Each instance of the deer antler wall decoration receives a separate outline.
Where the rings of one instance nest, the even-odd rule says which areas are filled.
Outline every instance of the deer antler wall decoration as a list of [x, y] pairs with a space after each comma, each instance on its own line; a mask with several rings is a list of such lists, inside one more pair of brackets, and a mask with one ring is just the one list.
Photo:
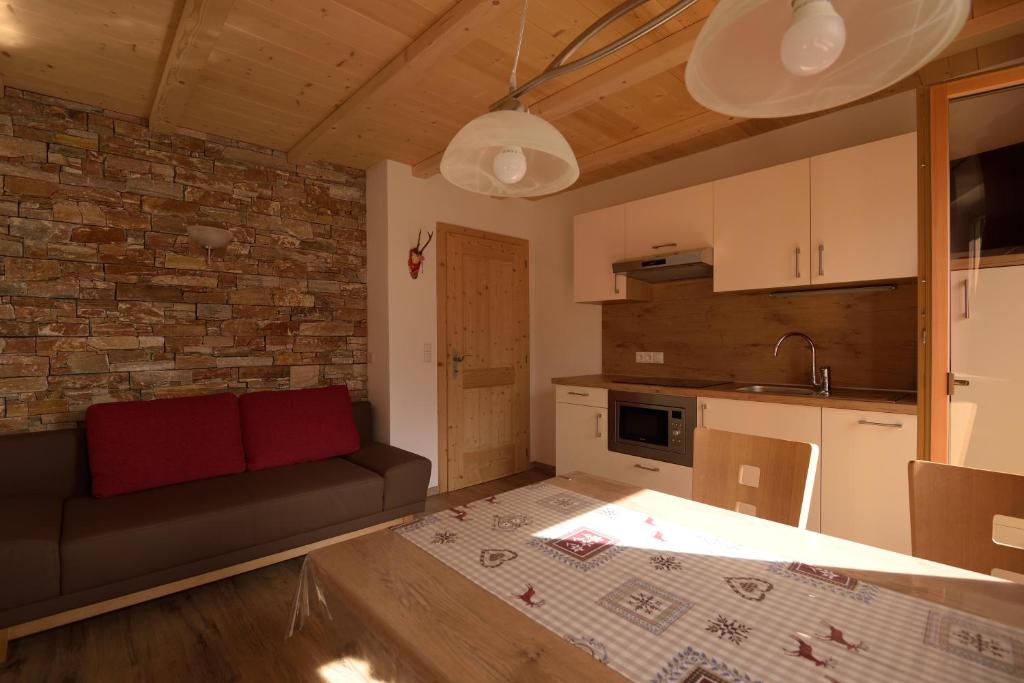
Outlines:
[[434, 236], [434, 232], [428, 232], [428, 240], [420, 247], [420, 243], [422, 236], [422, 230], [418, 231], [417, 245], [409, 250], [409, 254], [408, 263], [410, 274], [413, 279], [417, 279], [423, 264], [426, 259], [424, 253]]

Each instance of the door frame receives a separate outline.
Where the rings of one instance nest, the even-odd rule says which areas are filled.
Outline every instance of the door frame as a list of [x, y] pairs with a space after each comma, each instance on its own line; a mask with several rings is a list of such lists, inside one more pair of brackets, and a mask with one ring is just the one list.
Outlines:
[[918, 396], [919, 426], [919, 458], [944, 463], [948, 461], [950, 411], [947, 378], [950, 371], [950, 273], [951, 261], [949, 251], [950, 230], [949, 195], [949, 105], [951, 100], [1007, 88], [1024, 85], [1024, 64], [936, 85], [919, 92], [918, 104], [921, 163], [919, 206], [921, 210], [920, 221], [919, 277], [921, 306], [918, 362], [919, 388]]
[[[529, 255], [529, 240], [467, 227], [438, 222], [435, 227], [437, 263], [436, 269], [436, 315], [437, 319], [436, 346], [438, 424], [437, 428], [438, 448], [438, 492], [445, 492], [449, 490], [448, 472], [448, 450], [447, 429], [448, 425], [447, 384], [448, 363], [447, 352], [447, 252], [448, 236], [452, 234], [485, 239], [527, 247], [527, 318], [528, 322], [527, 337], [528, 349], [531, 339], [529, 326], [530, 282]], [[530, 392], [530, 372], [528, 372], [526, 391]], [[531, 435], [529, 421], [527, 425], [527, 439]]]

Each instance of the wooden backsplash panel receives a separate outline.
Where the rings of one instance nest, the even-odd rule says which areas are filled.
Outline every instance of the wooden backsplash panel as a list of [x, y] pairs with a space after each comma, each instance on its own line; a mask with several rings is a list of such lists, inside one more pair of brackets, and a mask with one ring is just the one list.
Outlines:
[[[810, 352], [801, 340], [788, 340], [777, 358], [772, 357], [774, 344], [785, 332], [800, 331], [815, 339], [818, 364], [832, 366], [834, 386], [914, 389], [916, 385], [916, 282], [904, 281], [890, 292], [827, 294], [796, 297], [773, 297], [766, 293], [713, 293], [711, 278], [654, 285], [652, 302], [604, 305], [603, 310], [603, 370], [604, 374], [659, 376], [782, 383], [807, 383], [810, 378]], [[634, 361], [636, 351], [663, 351], [665, 364], [639, 364]]]

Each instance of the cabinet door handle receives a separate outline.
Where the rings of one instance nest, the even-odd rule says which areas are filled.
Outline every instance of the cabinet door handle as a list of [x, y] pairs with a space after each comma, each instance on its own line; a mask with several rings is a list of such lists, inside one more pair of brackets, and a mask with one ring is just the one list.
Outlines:
[[568, 391], [567, 394], [570, 395], [575, 396], [586, 397], [590, 396], [589, 392], [584, 392]]
[[667, 243], [655, 245], [652, 245], [652, 249], [656, 250], [669, 247], [676, 247], [677, 243], [672, 242], [674, 243]]
[[824, 276], [824, 272], [823, 261], [825, 248], [824, 244], [818, 244], [818, 276]]
[[708, 407], [706, 403], [702, 401], [700, 408], [700, 426], [703, 427], [705, 426], [706, 412]]
[[614, 290], [614, 292], [616, 295], [620, 294], [619, 282], [617, 274], [613, 274]]
[[902, 428], [904, 424], [900, 423], [889, 423], [873, 421], [862, 419], [858, 421], [858, 424], [863, 425], [876, 426], [880, 427], [893, 428]]
[[971, 319], [970, 300], [970, 283], [969, 279], [965, 279], [963, 285], [964, 283], [964, 319]]
[[800, 247], [795, 247], [795, 276], [798, 280], [801, 276], [800, 265], [800, 259], [801, 251]]
[[653, 472], [660, 472], [660, 468], [654, 467], [645, 466], [641, 464], [637, 463], [633, 467], [643, 470]]
[[602, 437], [602, 414], [598, 413], [595, 417], [595, 435], [598, 439]]

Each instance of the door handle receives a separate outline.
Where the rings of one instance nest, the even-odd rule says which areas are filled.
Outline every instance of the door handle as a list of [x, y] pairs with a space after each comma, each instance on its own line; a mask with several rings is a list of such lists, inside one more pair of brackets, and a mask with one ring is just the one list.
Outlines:
[[603, 436], [602, 431], [602, 414], [598, 413], [595, 417], [595, 437], [600, 438]]
[[651, 467], [636, 463], [633, 467], [639, 469], [651, 472], [660, 472], [660, 468], [656, 467]]
[[613, 274], [613, 282], [614, 292], [616, 295], [620, 294], [619, 282], [617, 274]]
[[952, 371], [947, 374], [947, 394], [951, 396], [955, 395], [955, 390], [957, 386], [965, 387], [970, 386], [970, 381], [965, 379], [958, 379]]
[[970, 283], [969, 279], [965, 279], [963, 283], [964, 285], [964, 319], [971, 319], [970, 300]]
[[651, 249], [656, 250], [669, 247], [676, 247], [678, 243], [667, 243], [655, 245], [652, 245]]
[[461, 363], [467, 358], [472, 356], [472, 354], [465, 354], [461, 355], [456, 351], [453, 350], [451, 358], [453, 377], [458, 377]]
[[825, 248], [824, 244], [818, 244], [818, 276], [824, 276], [824, 269], [823, 264], [824, 252]]
[[801, 276], [800, 265], [800, 259], [801, 251], [800, 247], [795, 247], [795, 276], [798, 280]]

